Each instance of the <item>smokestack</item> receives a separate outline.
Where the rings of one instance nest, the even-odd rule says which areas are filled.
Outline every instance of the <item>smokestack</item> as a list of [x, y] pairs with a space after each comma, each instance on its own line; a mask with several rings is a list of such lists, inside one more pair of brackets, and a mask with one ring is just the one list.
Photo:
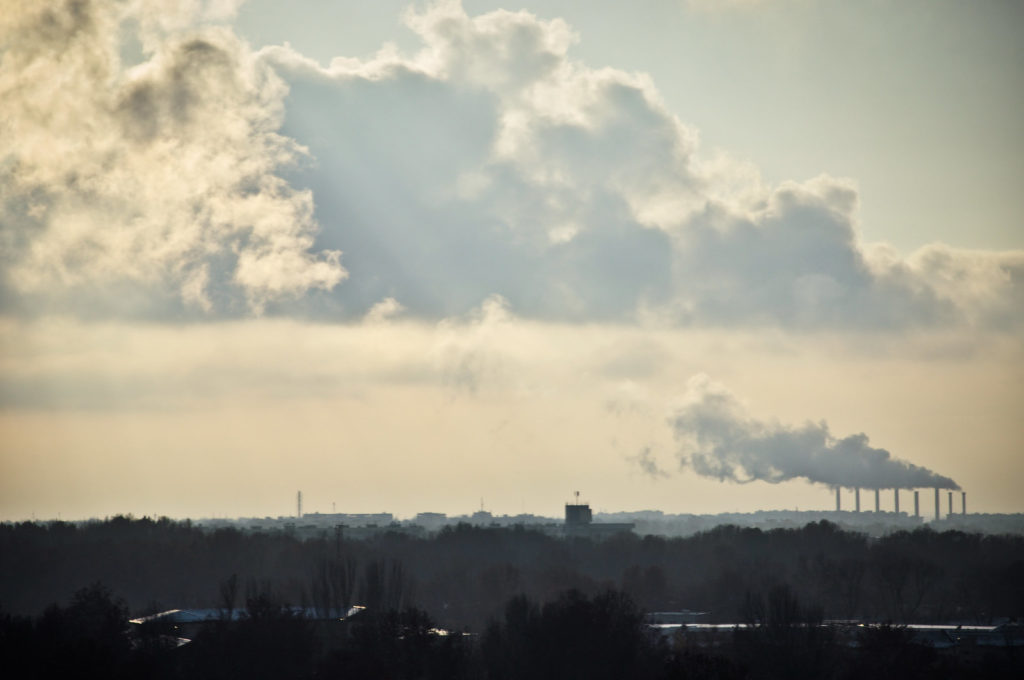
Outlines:
[[297, 492], [297, 518], [302, 518], [302, 494], [301, 490]]
[[858, 486], [855, 490], [855, 510], [859, 513], [861, 509], [860, 504], [860, 490]]
[[936, 487], [934, 491], [935, 493], [935, 519], [938, 520], [940, 519], [940, 490]]
[[836, 499], [836, 512], [839, 512], [841, 510], [840, 493], [840, 487], [837, 486], [835, 489]]
[[880, 490], [876, 488], [875, 491], [875, 512], [878, 513], [880, 512]]
[[900, 510], [899, 509], [899, 488], [894, 488], [894, 512], [898, 514]]
[[919, 506], [919, 491], [915, 490], [914, 493], [914, 514], [915, 518], [920, 517]]
[[962, 515], [966, 515], [966, 491], [962, 492]]
[[948, 491], [948, 512], [947, 517], [953, 515], [953, 500], [952, 491]]

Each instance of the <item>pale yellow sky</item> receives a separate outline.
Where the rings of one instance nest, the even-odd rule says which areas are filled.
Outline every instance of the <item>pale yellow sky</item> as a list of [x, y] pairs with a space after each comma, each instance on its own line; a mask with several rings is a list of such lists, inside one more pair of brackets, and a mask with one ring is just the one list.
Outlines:
[[[124, 512], [178, 516], [274, 515], [290, 513], [294, 490], [302, 489], [309, 510], [386, 511], [405, 517], [427, 509], [455, 514], [473, 511], [482, 496], [489, 511], [557, 515], [561, 503], [577, 488], [599, 509], [706, 513], [766, 509], [830, 509], [835, 501], [829, 488], [804, 482], [739, 484], [709, 480], [679, 468], [669, 418], [693, 373], [704, 371], [740, 395], [755, 416], [788, 424], [826, 420], [837, 437], [866, 431], [875, 446], [954, 478], [967, 490], [972, 512], [1019, 512], [1023, 436], [1018, 407], [1024, 395], [1021, 349], [1012, 342], [930, 337], [900, 339], [697, 331], [629, 327], [540, 324], [508, 317], [442, 325], [396, 322], [354, 326], [262, 321], [184, 326], [57, 323], [41, 322], [4, 328], [7, 382], [61, 394], [63, 405], [8, 405], [0, 419], [0, 449], [5, 471], [0, 484], [0, 517], [88, 517]], [[653, 480], [631, 460], [646, 446], [670, 476]]]

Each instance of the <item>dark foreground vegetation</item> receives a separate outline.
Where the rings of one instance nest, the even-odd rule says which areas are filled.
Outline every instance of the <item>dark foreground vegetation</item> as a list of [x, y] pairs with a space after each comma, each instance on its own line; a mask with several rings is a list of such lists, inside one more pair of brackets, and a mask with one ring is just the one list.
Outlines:
[[[348, 541], [341, 531], [303, 542], [286, 533], [207, 532], [186, 523], [120, 517], [100, 523], [0, 524], [0, 653], [6, 677], [303, 678], [815, 678], [1022, 677], [1024, 646], [932, 646], [901, 623], [990, 623], [1019, 617], [1024, 610], [1024, 538], [921, 530], [872, 540], [820, 522], [797, 530], [760, 531], [724, 527], [686, 539], [622, 536], [603, 541], [556, 538], [528, 530], [457, 527], [427, 540], [383, 532], [370, 540]], [[746, 623], [751, 627], [709, 633], [662, 634], [645, 624], [643, 612], [687, 609], [711, 612], [706, 620]], [[171, 608], [209, 607], [244, 613], [182, 631], [158, 622], [128, 625], [128, 619]], [[829, 619], [855, 619], [892, 624], [863, 628], [826, 624]], [[354, 603], [367, 608], [344, 622], [323, 613], [344, 610]]]
[[509, 600], [502, 615], [476, 636], [439, 631], [425, 612], [417, 609], [364, 611], [346, 620], [307, 619], [284, 606], [268, 591], [255, 591], [247, 598], [244, 614], [236, 620], [213, 621], [199, 626], [188, 643], [181, 646], [177, 630], [159, 623], [128, 624], [126, 606], [99, 584], [78, 591], [67, 606], [51, 605], [36, 619], [6, 615], [0, 616], [0, 653], [6, 678], [176, 678], [429, 680], [488, 679], [498, 680], [729, 679], [819, 678], [828, 679], [1019, 678], [1024, 670], [1020, 646], [937, 650], [915, 638], [909, 629], [884, 625], [845, 635], [839, 627], [822, 625], [804, 610], [785, 587], [767, 596], [771, 615], [757, 624], [707, 637], [678, 634], [670, 639], [647, 626], [639, 609], [621, 592], [609, 591], [590, 597], [572, 589], [541, 606], [520, 595]]

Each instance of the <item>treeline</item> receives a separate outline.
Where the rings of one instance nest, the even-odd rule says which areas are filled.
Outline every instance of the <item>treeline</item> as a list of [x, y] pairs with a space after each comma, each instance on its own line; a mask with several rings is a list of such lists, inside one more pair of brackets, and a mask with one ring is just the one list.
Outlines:
[[421, 609], [445, 629], [479, 631], [502, 614], [507, 601], [520, 595], [543, 604], [572, 589], [590, 597], [611, 589], [625, 593], [643, 612], [688, 609], [709, 612], [708, 622], [739, 622], [749, 615], [750, 597], [763, 597], [780, 586], [827, 619], [861, 618], [874, 621], [987, 623], [1024, 614], [1024, 537], [990, 536], [923, 529], [872, 539], [820, 521], [799, 529], [761, 530], [725, 526], [687, 538], [639, 537], [627, 533], [603, 541], [558, 538], [523, 528], [505, 529], [461, 525], [424, 539], [387, 531], [365, 540], [349, 540], [341, 530], [303, 541], [285, 532], [247, 533], [232, 529], [204, 530], [185, 522], [117, 517], [88, 523], [9, 523], [0, 525], [0, 611], [31, 616], [89, 583], [102, 582], [121, 597], [134, 617], [163, 609], [221, 606], [225, 583], [233, 576], [242, 584], [269, 584], [282, 599], [297, 607], [338, 607], [359, 604], [377, 610]]
[[128, 626], [126, 604], [99, 584], [78, 591], [67, 605], [51, 604], [38, 618], [0, 615], [0, 657], [5, 677], [37, 679], [77, 677], [93, 678], [202, 679], [491, 680], [762, 680], [812, 678], [817, 680], [969, 678], [1019, 678], [1024, 668], [1019, 649], [1013, 647], [940, 651], [916, 641], [908, 629], [889, 626], [867, 628], [844, 638], [835, 627], [815, 625], [821, 623], [784, 585], [773, 589], [764, 601], [764, 618], [751, 627], [734, 629], [706, 642], [680, 634], [671, 639], [645, 625], [641, 610], [623, 592], [610, 590], [589, 596], [572, 589], [541, 605], [520, 594], [507, 602], [501, 613], [479, 635], [447, 634], [437, 630], [429, 614], [415, 608], [365, 611], [344, 621], [309, 619], [291, 609], [269, 588], [248, 591], [242, 616], [203, 624], [183, 646], [176, 638], [178, 631], [158, 621]]

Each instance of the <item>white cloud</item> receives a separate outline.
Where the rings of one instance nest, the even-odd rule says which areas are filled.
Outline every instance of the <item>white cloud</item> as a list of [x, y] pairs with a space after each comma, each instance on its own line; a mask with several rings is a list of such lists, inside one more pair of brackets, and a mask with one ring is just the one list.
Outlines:
[[857, 191], [849, 182], [824, 176], [804, 183], [785, 182], [768, 195], [762, 208], [746, 215], [716, 207], [688, 221], [681, 233], [677, 267], [679, 290], [674, 303], [686, 322], [731, 324], [751, 322], [801, 328], [825, 327], [883, 329], [954, 324], [963, 320], [964, 311], [942, 297], [894, 253], [862, 246], [856, 232]]
[[372, 324], [381, 324], [393, 318], [402, 312], [404, 308], [394, 297], [388, 297], [373, 305], [365, 317], [366, 322]]
[[[858, 191], [852, 182], [826, 177], [768, 187], [753, 167], [722, 154], [701, 155], [697, 134], [668, 110], [649, 76], [607, 68], [593, 69], [571, 57], [577, 35], [564, 21], [502, 10], [473, 17], [451, 0], [408, 11], [404, 18], [424, 47], [408, 55], [389, 45], [369, 59], [337, 57], [326, 68], [285, 46], [253, 52], [217, 21], [230, 16], [238, 3], [136, 3], [129, 14], [85, 2], [86, 14], [27, 12], [8, 24], [0, 84], [8, 136], [17, 140], [0, 169], [7, 181], [0, 191], [8, 305], [89, 309], [78, 303], [107, 295], [120, 301], [98, 306], [100, 316], [142, 309], [159, 316], [181, 304], [216, 314], [268, 310], [273, 314], [376, 319], [374, 305], [395, 298], [412, 317], [437, 319], [465, 314], [496, 295], [522, 317], [582, 321], [657, 318], [687, 325], [748, 325], [798, 328], [1021, 327], [1020, 253], [966, 252], [933, 244], [906, 258], [883, 244], [862, 243], [857, 222]], [[117, 63], [117, 36], [135, 16], [148, 54], [143, 64], [126, 71]]]
[[353, 280], [336, 294], [348, 305], [364, 309], [383, 296], [398, 295], [415, 315], [461, 314], [492, 294], [502, 295], [517, 313], [540, 317], [633, 319], [649, 312], [687, 324], [763, 324], [802, 328], [892, 328], [953, 325], [994, 315], [976, 310], [977, 305], [1004, 307], [1005, 284], [982, 270], [1009, 275], [1009, 260], [975, 252], [986, 265], [963, 272], [981, 292], [971, 300], [942, 292], [916, 262], [859, 239], [857, 223], [858, 192], [850, 181], [824, 177], [767, 188], [753, 167], [719, 154], [706, 159], [698, 154], [697, 136], [664, 107], [653, 83], [643, 75], [586, 67], [569, 56], [575, 35], [562, 21], [543, 21], [526, 12], [496, 12], [470, 18], [459, 4], [447, 1], [406, 17], [426, 47], [409, 57], [391, 49], [367, 61], [337, 59], [327, 70], [284, 49], [264, 52], [291, 85], [287, 132], [309, 146], [320, 165], [301, 179], [315, 190], [328, 246], [346, 249]]
[[907, 268], [927, 284], [936, 295], [956, 306], [970, 322], [981, 328], [1019, 329], [1024, 301], [1024, 252], [975, 251], [951, 248], [943, 244], [932, 244], [912, 253], [907, 262]]
[[[184, 302], [208, 310], [238, 298], [257, 311], [273, 299], [298, 296], [312, 288], [332, 288], [345, 276], [336, 252], [311, 253], [316, 225], [312, 217], [312, 195], [291, 188], [275, 173], [302, 152], [293, 142], [278, 135], [284, 87], [226, 28], [211, 27], [165, 36], [145, 62], [126, 71], [117, 60], [118, 32], [129, 28], [121, 22], [132, 13], [113, 3], [51, 3], [26, 5], [7, 21], [0, 73], [0, 105], [7, 144], [1, 164], [0, 217], [3, 221], [9, 286], [19, 292], [81, 302], [81, 294], [115, 290], [123, 283], [143, 286], [159, 300], [176, 291]], [[185, 18], [201, 11], [223, 16], [226, 3], [203, 6], [177, 5]], [[169, 17], [144, 4], [149, 16]]]

